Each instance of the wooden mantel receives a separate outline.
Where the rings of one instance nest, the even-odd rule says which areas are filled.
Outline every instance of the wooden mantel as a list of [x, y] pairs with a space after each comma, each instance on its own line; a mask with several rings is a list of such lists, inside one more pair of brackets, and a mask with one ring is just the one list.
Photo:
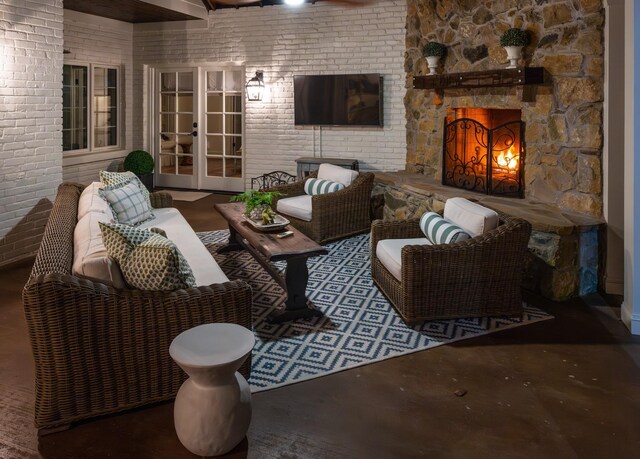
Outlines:
[[434, 75], [414, 76], [413, 81], [413, 87], [416, 89], [433, 89], [437, 90], [463, 88], [476, 88], [510, 86], [539, 85], [544, 83], [544, 67], [523, 67], [525, 68], [507, 69], [499, 69], [458, 73], [447, 73]]

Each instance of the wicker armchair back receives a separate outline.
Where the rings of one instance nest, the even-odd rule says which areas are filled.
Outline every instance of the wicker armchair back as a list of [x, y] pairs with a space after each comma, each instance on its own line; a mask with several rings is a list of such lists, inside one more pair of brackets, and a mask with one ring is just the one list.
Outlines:
[[[35, 425], [44, 433], [63, 429], [75, 421], [116, 412], [173, 398], [186, 376], [170, 357], [168, 351], [172, 339], [183, 331], [200, 324], [216, 322], [232, 322], [251, 328], [251, 290], [247, 283], [239, 281], [167, 292], [128, 290], [120, 290], [71, 275], [73, 239], [79, 197], [84, 186], [66, 183], [60, 185], [31, 275], [23, 291], [24, 308], [35, 364]], [[166, 193], [152, 193], [153, 207], [171, 206], [171, 197]], [[249, 359], [240, 371], [248, 378], [251, 363]]]

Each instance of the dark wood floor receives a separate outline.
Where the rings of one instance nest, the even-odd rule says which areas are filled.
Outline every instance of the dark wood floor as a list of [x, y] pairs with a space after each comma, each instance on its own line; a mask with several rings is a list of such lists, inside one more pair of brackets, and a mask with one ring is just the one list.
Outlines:
[[[450, 458], [636, 458], [640, 447], [640, 339], [631, 336], [617, 319], [619, 308], [608, 306], [598, 295], [557, 305], [531, 296], [529, 301], [555, 315], [555, 319], [452, 344], [255, 395], [253, 399], [253, 420], [246, 440], [228, 457], [275, 458], [402, 458], [409, 457]], [[195, 457], [180, 445], [173, 428], [172, 402], [80, 424], [67, 431], [38, 439], [33, 424], [33, 366], [19, 294], [31, 268], [28, 261], [0, 270], [0, 458], [29, 457], [62, 458], [182, 458]], [[226, 202], [226, 196], [212, 196], [193, 203], [175, 203], [197, 231], [223, 228], [223, 224], [213, 210], [213, 202]], [[462, 398], [455, 393], [460, 390], [467, 392]]]

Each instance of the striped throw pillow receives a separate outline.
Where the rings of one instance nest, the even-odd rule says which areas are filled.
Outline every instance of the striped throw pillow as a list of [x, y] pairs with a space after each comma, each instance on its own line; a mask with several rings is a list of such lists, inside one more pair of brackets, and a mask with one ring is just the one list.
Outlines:
[[310, 178], [305, 183], [304, 190], [307, 195], [314, 195], [325, 194], [335, 192], [343, 189], [346, 187], [340, 183], [322, 179]]
[[420, 228], [427, 238], [434, 244], [448, 244], [462, 241], [470, 238], [470, 235], [456, 225], [448, 222], [438, 214], [433, 212], [427, 212], [420, 218]]

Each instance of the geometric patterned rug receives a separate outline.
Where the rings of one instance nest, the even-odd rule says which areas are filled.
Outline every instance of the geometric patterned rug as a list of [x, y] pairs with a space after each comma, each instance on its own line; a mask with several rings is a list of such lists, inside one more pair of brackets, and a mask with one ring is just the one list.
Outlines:
[[[364, 234], [325, 245], [330, 254], [308, 259], [309, 275], [307, 295], [316, 308], [321, 310], [324, 316], [275, 325], [268, 324], [264, 318], [274, 309], [281, 306], [284, 300], [284, 291], [245, 250], [218, 255], [215, 250], [227, 242], [228, 234], [226, 230], [198, 234], [229, 279], [242, 279], [249, 283], [253, 291], [253, 306], [254, 330], [257, 339], [252, 354], [252, 371], [249, 383], [254, 393], [322, 376], [352, 368], [513, 327], [554, 318], [545, 312], [525, 303], [522, 317], [490, 317], [428, 321], [411, 327], [407, 326], [372, 281], [370, 274], [369, 235]], [[284, 271], [284, 261], [274, 265]]]

